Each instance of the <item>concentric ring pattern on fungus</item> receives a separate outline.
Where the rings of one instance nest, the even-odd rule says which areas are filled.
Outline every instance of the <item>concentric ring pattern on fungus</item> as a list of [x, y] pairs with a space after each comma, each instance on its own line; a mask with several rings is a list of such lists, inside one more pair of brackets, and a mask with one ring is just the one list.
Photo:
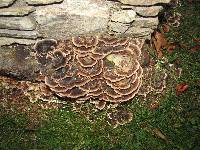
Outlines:
[[35, 44], [36, 58], [40, 66], [40, 74], [44, 77], [44, 81], [51, 91], [59, 96], [83, 101], [92, 98], [112, 102], [121, 102], [131, 100], [138, 92], [141, 85], [143, 70], [139, 63], [141, 53], [141, 49], [144, 41], [140, 39], [118, 38], [106, 35], [101, 35], [97, 36], [90, 36], [86, 37], [84, 36], [74, 37], [68, 40], [62, 41], [57, 41], [49, 39], [46, 39], [39, 41]]

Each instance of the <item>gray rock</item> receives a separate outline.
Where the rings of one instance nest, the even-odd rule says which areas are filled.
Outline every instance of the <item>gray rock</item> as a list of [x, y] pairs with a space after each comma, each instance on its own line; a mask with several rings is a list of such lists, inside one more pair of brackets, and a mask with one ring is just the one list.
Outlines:
[[0, 36], [3, 37], [13, 37], [20, 38], [31, 39], [35, 39], [39, 37], [41, 37], [41, 35], [36, 31], [24, 31], [14, 30], [4, 29], [0, 29]]
[[19, 44], [23, 44], [28, 45], [36, 43], [35, 42], [35, 40], [27, 39], [12, 38], [2, 37], [0, 37], [0, 46], [9, 45], [16, 43]]
[[125, 33], [128, 29], [130, 26], [130, 24], [125, 24], [117, 22], [109, 22], [108, 24], [108, 28], [109, 32], [113, 32], [119, 34]]
[[158, 19], [156, 18], [150, 18], [152, 19], [146, 18], [137, 18], [133, 23], [129, 24], [125, 24], [118, 22], [109, 22], [108, 25], [109, 33], [122, 34], [126, 35], [130, 35], [134, 37], [143, 37], [150, 38], [150, 35], [157, 26], [158, 24]]
[[14, 3], [15, 0], [0, 0], [0, 7], [6, 7]]
[[144, 38], [149, 39], [151, 38], [151, 34], [152, 34], [154, 30], [149, 28], [144, 28], [136, 27], [133, 27], [129, 28], [126, 32], [127, 34], [131, 34], [132, 35], [136, 38], [140, 37]]
[[[7, 37], [11, 37], [7, 39], [0, 42], [3, 43], [7, 40], [9, 46], [9, 43], [17, 43], [26, 44], [33, 41], [30, 40], [39, 38], [37, 37], [48, 38], [61, 39], [65, 39], [72, 36], [91, 34], [92, 35], [100, 33], [108, 32], [112, 32], [126, 36], [135, 36], [145, 37], [150, 35], [153, 29], [157, 27], [158, 23], [157, 17], [154, 18], [162, 8], [161, 6], [153, 6], [145, 7], [143, 4], [154, 4], [161, 1], [157, 0], [146, 0], [141, 6], [126, 5], [115, 2], [117, 1], [97, 0], [65, 0], [61, 3], [51, 0], [47, 1], [43, 0], [17, 0], [11, 7], [0, 9], [0, 14], [7, 15], [0, 18], [0, 36]], [[25, 11], [26, 8], [32, 8], [28, 5], [36, 5], [34, 12], [29, 14], [29, 11]], [[17, 16], [7, 17], [14, 14], [17, 15], [21, 15], [24, 17], [15, 17]], [[129, 0], [129, 2], [134, 2], [139, 4], [139, 0], [135, 0], [133, 1]], [[46, 4], [50, 4], [49, 2], [55, 3], [57, 4], [45, 5]], [[167, 0], [161, 0], [163, 2], [167, 2]], [[19, 9], [20, 7], [25, 9]], [[135, 14], [139, 14], [139, 16]], [[126, 8], [128, 9], [121, 9]]]
[[117, 0], [124, 4], [135, 5], [142, 5], [140, 6], [149, 5], [154, 5], [160, 3], [168, 3], [172, 0]]
[[0, 29], [7, 29], [22, 30], [34, 30], [36, 27], [36, 23], [32, 18], [25, 16], [27, 17], [0, 17]]
[[154, 6], [150, 7], [136, 7], [135, 10], [139, 15], [147, 17], [152, 16], [157, 16], [158, 14], [163, 8], [162, 6]]
[[35, 11], [35, 8], [30, 6], [22, 6], [20, 7], [12, 7], [8, 8], [0, 9], [0, 16], [23, 16], [27, 15], [32, 12]]
[[43, 5], [50, 4], [59, 3], [63, 1], [64, 0], [26, 0], [26, 2], [30, 5]]
[[158, 18], [157, 17], [155, 18], [146, 18], [138, 17], [140, 18], [136, 18], [135, 21], [130, 25], [133, 27], [147, 28], [154, 29], [156, 28], [159, 22]]
[[106, 1], [103, 3], [100, 2], [98, 3], [93, 0], [68, 0], [62, 2], [64, 3], [60, 4], [56, 4], [44, 6], [39, 6], [35, 9], [37, 10], [31, 14], [36, 20], [39, 25], [40, 29], [40, 33], [44, 33], [43, 36], [50, 38], [63, 39], [68, 38], [66, 37], [82, 34], [90, 34], [101, 32], [105, 32], [107, 28], [107, 22], [108, 24], [110, 10], [111, 2]]
[[109, 29], [108, 33], [119, 35], [126, 35], [137, 38], [140, 37], [148, 39], [150, 39], [150, 36], [153, 31], [153, 29], [147, 28], [137, 27], [133, 27], [129, 25], [120, 23], [114, 23], [110, 22], [109, 25]]
[[119, 10], [121, 11], [114, 12], [111, 17], [111, 21], [119, 22], [124, 23], [129, 23], [133, 21], [135, 19], [136, 13], [134, 10]]

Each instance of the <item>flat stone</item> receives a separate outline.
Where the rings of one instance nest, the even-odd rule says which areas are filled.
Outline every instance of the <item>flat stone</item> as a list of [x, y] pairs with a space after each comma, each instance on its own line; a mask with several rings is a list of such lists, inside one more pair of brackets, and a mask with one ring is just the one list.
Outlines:
[[156, 28], [159, 22], [158, 18], [157, 17], [155, 18], [145, 18], [139, 17], [135, 19], [135, 21], [130, 25], [133, 27], [147, 28], [154, 29]]
[[16, 43], [19, 44], [23, 44], [27, 45], [34, 44], [36, 41], [35, 40], [27, 39], [11, 38], [5, 37], [0, 37], [0, 46], [9, 45]]
[[136, 7], [135, 10], [139, 15], [147, 17], [152, 16], [157, 16], [158, 14], [163, 8], [162, 6], [154, 6], [150, 7]]
[[35, 11], [35, 8], [31, 6], [23, 6], [19, 7], [13, 7], [0, 9], [0, 16], [23, 16], [27, 15], [32, 12]]
[[124, 4], [135, 5], [144, 5], [142, 6], [147, 5], [154, 5], [160, 3], [168, 3], [172, 0], [117, 0], [120, 2]]
[[108, 32], [110, 33], [121, 34], [130, 35], [134, 37], [145, 37], [150, 38], [150, 34], [153, 33], [153, 29], [155, 29], [156, 28], [158, 24], [158, 20], [157, 18], [153, 18], [153, 20], [146, 18], [142, 18], [145, 20], [142, 20], [141, 18], [136, 20], [133, 23], [129, 24], [125, 24], [117, 22], [109, 22], [108, 25]]
[[15, 0], [0, 0], [0, 7], [6, 7], [14, 3]]
[[30, 5], [45, 5], [50, 4], [59, 3], [63, 1], [64, 0], [26, 0], [26, 2]]
[[35, 23], [34, 19], [31, 18], [27, 16], [25, 17], [0, 17], [0, 29], [7, 29], [22, 30], [34, 30], [36, 27], [36, 21]]
[[110, 2], [104, 1], [106, 2], [100, 2], [98, 3], [93, 0], [67, 0], [60, 4], [55, 4], [43, 6], [40, 6], [36, 7], [36, 11], [31, 14], [36, 20], [40, 28], [39, 29], [40, 33], [45, 33], [42, 35], [48, 38], [64, 39], [69, 37], [70, 36], [75, 36], [81, 34], [87, 34], [94, 33], [103, 32], [106, 30], [109, 19], [110, 7], [114, 5]]
[[129, 28], [126, 32], [126, 34], [130, 34], [134, 37], [136, 38], [140, 37], [144, 38], [149, 39], [151, 38], [151, 34], [155, 31], [153, 29], [147, 28], [133, 27]]
[[111, 17], [111, 20], [117, 22], [125, 23], [129, 23], [133, 21], [135, 19], [136, 13], [134, 10], [119, 10], [121, 11], [114, 12]]
[[42, 36], [36, 31], [26, 31], [14, 30], [4, 29], [0, 29], [0, 36], [3, 37], [10, 37], [15, 38], [13, 37], [20, 38], [31, 39], [35, 39]]
[[118, 34], [125, 33], [127, 31], [130, 26], [129, 24], [125, 24], [117, 22], [109, 22], [108, 25], [108, 30], [112, 32], [114, 32]]

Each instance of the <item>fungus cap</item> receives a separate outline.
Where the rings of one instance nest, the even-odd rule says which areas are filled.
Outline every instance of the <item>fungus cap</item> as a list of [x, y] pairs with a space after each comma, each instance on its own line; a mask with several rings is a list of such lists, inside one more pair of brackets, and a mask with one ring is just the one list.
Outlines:
[[106, 101], [118, 103], [132, 99], [138, 91], [141, 85], [143, 72], [138, 59], [140, 59], [142, 40], [125, 38], [119, 38], [107, 35], [101, 35], [99, 36], [84, 36], [74, 37], [68, 40], [55, 42], [55, 40], [44, 40], [37, 42], [35, 46], [36, 52], [36, 56], [38, 63], [41, 63], [40, 72], [45, 78], [44, 83], [56, 94], [61, 97], [68, 97], [77, 101], [84, 101], [91, 98], [100, 100], [103, 102], [94, 104], [101, 109], [104, 105], [105, 100]]

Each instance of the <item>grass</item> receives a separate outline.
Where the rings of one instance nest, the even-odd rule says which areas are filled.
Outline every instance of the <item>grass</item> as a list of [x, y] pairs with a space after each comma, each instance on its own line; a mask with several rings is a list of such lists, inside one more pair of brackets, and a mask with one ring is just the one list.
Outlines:
[[[6, 111], [2, 106], [0, 109], [0, 149], [5, 150], [23, 149], [60, 150], [104, 150], [116, 150], [120, 149], [125, 150], [200, 150], [200, 52], [191, 53], [190, 49], [198, 44], [193, 40], [200, 37], [200, 4], [194, 2], [190, 4], [183, 2], [182, 6], [176, 10], [182, 14], [183, 20], [179, 28], [171, 28], [169, 33], [166, 35], [171, 42], [179, 43], [178, 45], [171, 55], [165, 52], [165, 55], [171, 63], [175, 63], [183, 69], [183, 75], [175, 82], [178, 83], [183, 82], [189, 84], [189, 89], [179, 96], [176, 96], [174, 85], [171, 86], [166, 94], [160, 102], [159, 107], [155, 110], [151, 110], [146, 105], [142, 105], [140, 101], [134, 101], [121, 106], [130, 109], [134, 114], [134, 118], [132, 122], [128, 124], [114, 128], [106, 123], [103, 110], [95, 113], [95, 121], [91, 122], [80, 114], [71, 111], [67, 108], [59, 110], [45, 110], [45, 113], [49, 118], [41, 122], [39, 127], [33, 128], [27, 128], [29, 125], [27, 115], [21, 114], [14, 110]], [[166, 137], [162, 138], [158, 133], [156, 134], [154, 129], [158, 129]]]

